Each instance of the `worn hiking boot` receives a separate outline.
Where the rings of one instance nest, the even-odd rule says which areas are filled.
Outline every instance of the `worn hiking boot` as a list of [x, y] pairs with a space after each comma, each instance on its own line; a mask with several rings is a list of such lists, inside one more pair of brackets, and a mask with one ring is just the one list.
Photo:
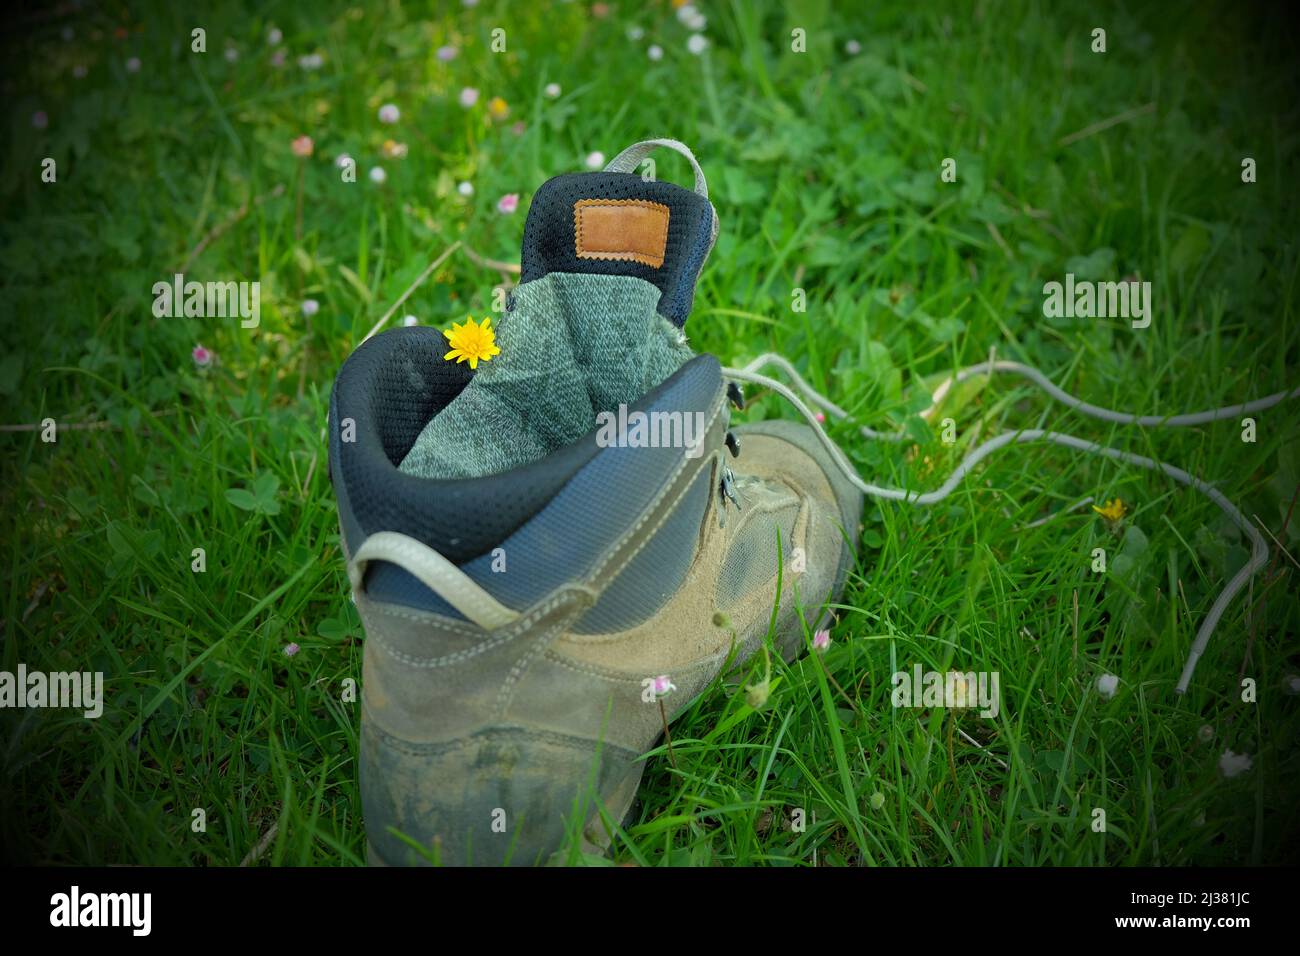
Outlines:
[[385, 332], [359, 346], [338, 374], [330, 405], [330, 463], [353, 595], [366, 629], [360, 774], [371, 863], [544, 864], [561, 846], [605, 845], [633, 801], [647, 752], [662, 734], [661, 699], [670, 720], [688, 707], [733, 654], [742, 661], [762, 645], [777, 605], [774, 639], [787, 658], [802, 650], [810, 630], [822, 624], [852, 562], [862, 501], [806, 426], [776, 420], [732, 429], [731, 414], [743, 400], [712, 355], [692, 353], [682, 332], [699, 273], [717, 235], [717, 219], [697, 164], [694, 191], [630, 173], [656, 144], [690, 153], [674, 141], [654, 141], [624, 150], [605, 172], [559, 176], [537, 191], [524, 230], [521, 283], [510, 295], [493, 351], [483, 342], [414, 326]]

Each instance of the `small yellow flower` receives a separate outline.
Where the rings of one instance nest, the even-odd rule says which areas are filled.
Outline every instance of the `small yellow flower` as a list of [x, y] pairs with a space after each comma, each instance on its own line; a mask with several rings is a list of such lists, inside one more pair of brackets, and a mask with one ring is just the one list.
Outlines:
[[1103, 517], [1112, 522], [1119, 521], [1129, 511], [1121, 499], [1116, 498], [1107, 503], [1104, 507], [1092, 506], [1093, 510]]
[[499, 119], [505, 118], [509, 113], [509, 107], [506, 101], [500, 96], [496, 96], [491, 99], [488, 104], [488, 108], [490, 113], [494, 118]]
[[962, 708], [971, 706], [976, 698], [977, 689], [968, 679], [966, 674], [954, 670], [947, 673], [945, 680], [945, 697], [944, 706], [951, 708]]
[[471, 317], [459, 325], [453, 323], [452, 328], [443, 333], [452, 349], [443, 357], [448, 360], [455, 358], [458, 363], [468, 361], [472, 370], [476, 370], [479, 361], [488, 361], [502, 351], [495, 344], [495, 334], [491, 327], [491, 317], [487, 317], [480, 326]]

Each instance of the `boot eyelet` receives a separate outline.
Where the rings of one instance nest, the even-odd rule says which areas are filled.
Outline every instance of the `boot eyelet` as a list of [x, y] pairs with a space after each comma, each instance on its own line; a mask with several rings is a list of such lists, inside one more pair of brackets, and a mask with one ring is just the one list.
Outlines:
[[735, 478], [734, 474], [729, 467], [724, 467], [720, 484], [720, 489], [724, 499], [724, 506], [727, 500], [734, 505], [739, 511], [742, 506], [736, 494], [735, 482]]

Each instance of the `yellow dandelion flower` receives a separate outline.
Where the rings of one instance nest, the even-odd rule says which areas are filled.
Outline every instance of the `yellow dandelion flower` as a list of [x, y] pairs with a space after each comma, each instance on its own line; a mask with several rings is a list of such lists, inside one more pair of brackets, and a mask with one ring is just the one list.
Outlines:
[[452, 328], [443, 332], [451, 348], [443, 358], [449, 360], [454, 358], [458, 363], [468, 361], [472, 370], [476, 370], [479, 361], [488, 361], [502, 351], [495, 345], [495, 334], [491, 326], [491, 317], [487, 317], [480, 326], [471, 317], [459, 325], [453, 323]]
[[509, 107], [506, 101], [500, 96], [496, 96], [491, 99], [488, 104], [488, 108], [490, 113], [494, 118], [501, 119], [505, 117], [509, 114]]
[[1116, 498], [1107, 503], [1103, 508], [1096, 505], [1092, 506], [1093, 510], [1103, 517], [1110, 521], [1119, 521], [1127, 513], [1128, 509], [1121, 499]]

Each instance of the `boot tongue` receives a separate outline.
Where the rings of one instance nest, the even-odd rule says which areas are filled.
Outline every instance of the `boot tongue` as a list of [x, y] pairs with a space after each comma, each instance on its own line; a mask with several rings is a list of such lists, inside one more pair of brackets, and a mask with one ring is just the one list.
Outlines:
[[526, 221], [521, 260], [521, 283], [512, 293], [496, 334], [500, 355], [479, 364], [468, 386], [426, 426], [400, 466], [401, 471], [430, 478], [483, 477], [534, 462], [594, 430], [597, 413], [631, 405], [678, 370], [693, 354], [682, 331], [692, 304], [696, 280], [716, 236], [716, 214], [706, 197], [669, 183], [646, 181], [634, 173], [608, 172], [561, 175], [545, 183], [535, 195]]
[[716, 215], [707, 197], [670, 183], [644, 180], [634, 173], [606, 172], [561, 175], [546, 182], [535, 195], [526, 222], [521, 254], [522, 284], [552, 273], [629, 276], [645, 280], [661, 290], [659, 313], [681, 328], [690, 312], [697, 278], [716, 237]]

